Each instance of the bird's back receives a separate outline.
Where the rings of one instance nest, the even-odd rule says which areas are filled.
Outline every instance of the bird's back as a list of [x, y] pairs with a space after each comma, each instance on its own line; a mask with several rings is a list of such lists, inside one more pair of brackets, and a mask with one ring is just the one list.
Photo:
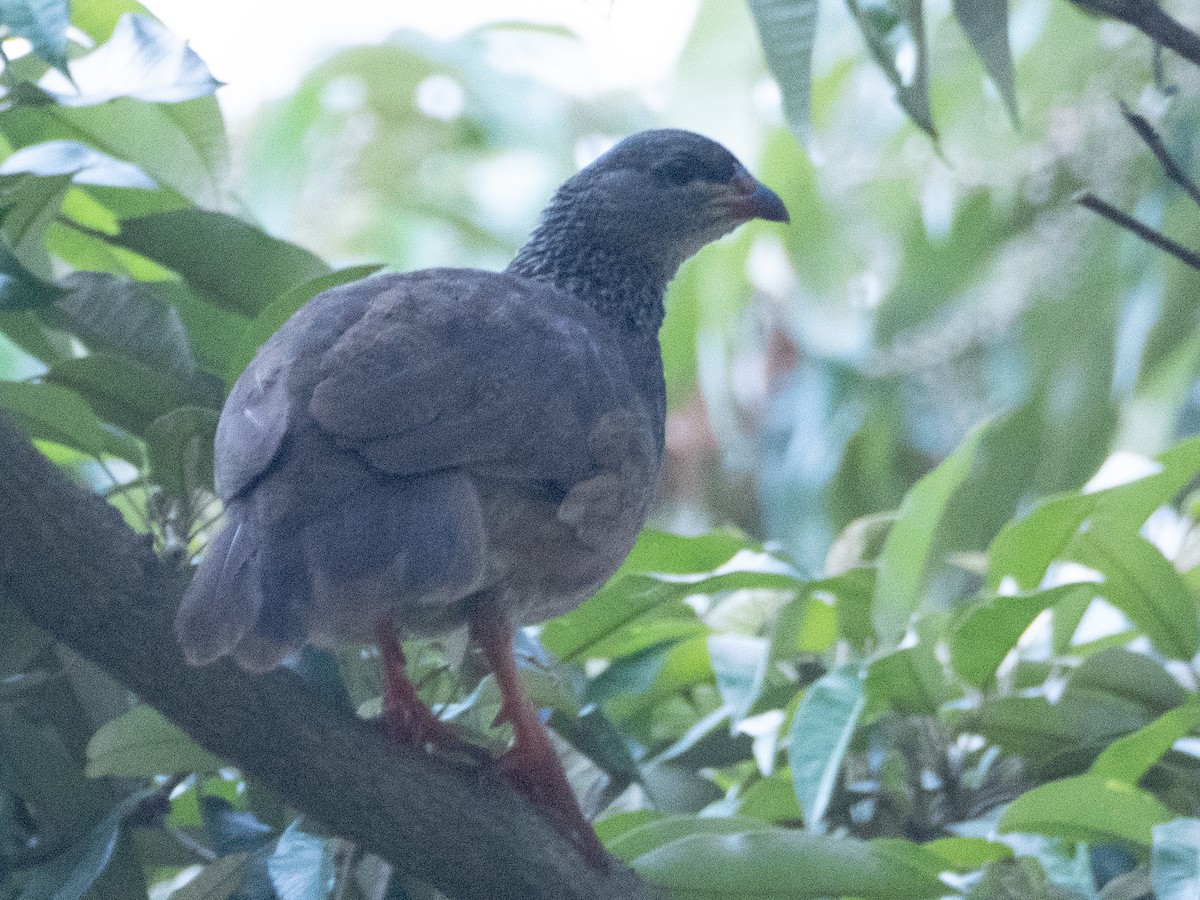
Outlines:
[[180, 612], [179, 629], [184, 650], [197, 662], [230, 652], [249, 669], [269, 668], [304, 641], [326, 644], [364, 636], [374, 620], [387, 615], [412, 632], [438, 631], [464, 622], [470, 597], [484, 588], [503, 596], [515, 619], [535, 622], [576, 606], [620, 565], [642, 523], [660, 466], [664, 403], [658, 350], [635, 344], [576, 299], [535, 280], [475, 270], [437, 269], [370, 279], [324, 292], [304, 307], [267, 342], [235, 386], [222, 414], [216, 446], [216, 487], [227, 505], [225, 530], [213, 542]]

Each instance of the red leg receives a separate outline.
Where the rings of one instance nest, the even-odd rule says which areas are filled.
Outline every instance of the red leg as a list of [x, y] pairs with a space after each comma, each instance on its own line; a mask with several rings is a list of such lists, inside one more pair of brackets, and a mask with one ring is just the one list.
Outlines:
[[388, 732], [395, 741], [413, 746], [422, 750], [435, 749], [464, 752], [475, 758], [486, 755], [486, 751], [460, 739], [448, 725], [436, 717], [420, 698], [415, 687], [406, 674], [406, 660], [394, 627], [390, 620], [382, 619], [375, 625], [376, 642], [381, 654], [384, 686], [383, 703], [383, 722]]
[[501, 695], [502, 705], [496, 720], [511, 723], [514, 735], [514, 744], [501, 760], [502, 770], [509, 781], [536, 805], [551, 812], [564, 832], [596, 868], [606, 869], [609, 858], [579, 806], [559, 759], [542, 724], [537, 710], [525, 697], [521, 687], [512, 647], [512, 630], [505, 617], [494, 605], [485, 601], [477, 606], [471, 621], [471, 637], [482, 650], [494, 674]]

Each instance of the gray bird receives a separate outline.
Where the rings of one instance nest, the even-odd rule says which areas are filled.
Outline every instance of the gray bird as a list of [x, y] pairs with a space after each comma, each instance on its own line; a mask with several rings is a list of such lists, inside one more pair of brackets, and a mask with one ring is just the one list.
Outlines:
[[503, 273], [466, 269], [434, 269], [370, 278], [323, 292], [298, 311], [265, 343], [232, 389], [220, 418], [215, 447], [216, 492], [225, 503], [224, 526], [213, 539], [177, 614], [176, 627], [183, 654], [196, 665], [227, 655], [248, 671], [268, 671], [305, 643], [323, 647], [374, 636], [384, 656], [386, 722], [397, 736], [421, 744], [451, 739], [406, 679], [396, 629], [429, 636], [465, 625], [495, 671], [515, 743], [504, 759], [507, 775], [595, 857], [599, 846], [579, 810], [535, 710], [521, 695], [511, 650], [512, 629], [568, 612], [597, 590], [626, 557], [646, 517], [660, 471], [664, 444], [665, 388], [658, 337], [667, 284], [687, 257], [750, 218], [788, 222], [786, 207], [721, 145], [686, 130], [635, 133], [559, 187], [527, 244]]

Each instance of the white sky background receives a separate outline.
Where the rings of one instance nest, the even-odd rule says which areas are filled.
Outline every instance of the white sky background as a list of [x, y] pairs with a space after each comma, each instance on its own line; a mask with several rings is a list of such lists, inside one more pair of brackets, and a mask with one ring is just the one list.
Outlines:
[[[654, 85], [668, 76], [686, 39], [700, 0], [422, 0], [418, 2], [363, 0], [193, 0], [144, 0], [146, 6], [176, 33], [189, 40], [217, 78], [227, 84], [217, 93], [227, 117], [235, 123], [243, 121], [265, 102], [290, 94], [306, 71], [343, 46], [381, 41], [400, 28], [415, 28], [439, 37], [449, 38], [486, 22], [514, 20], [566, 26], [581, 37], [588, 54], [569, 74], [572, 88], [582, 93], [624, 88], [652, 95]], [[522, 59], [492, 61], [503, 68], [522, 69]]]

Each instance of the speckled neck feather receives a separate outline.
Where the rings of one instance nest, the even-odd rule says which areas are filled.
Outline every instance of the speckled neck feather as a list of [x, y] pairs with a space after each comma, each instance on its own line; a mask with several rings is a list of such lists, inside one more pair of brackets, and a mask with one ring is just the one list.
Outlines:
[[664, 318], [664, 293], [679, 264], [664, 253], [656, 259], [652, 248], [633, 246], [615, 246], [598, 238], [593, 218], [598, 212], [587, 214], [569, 193], [560, 190], [544, 213], [530, 238], [506, 270], [511, 273], [547, 282], [589, 304], [608, 320], [634, 333], [655, 338]]

